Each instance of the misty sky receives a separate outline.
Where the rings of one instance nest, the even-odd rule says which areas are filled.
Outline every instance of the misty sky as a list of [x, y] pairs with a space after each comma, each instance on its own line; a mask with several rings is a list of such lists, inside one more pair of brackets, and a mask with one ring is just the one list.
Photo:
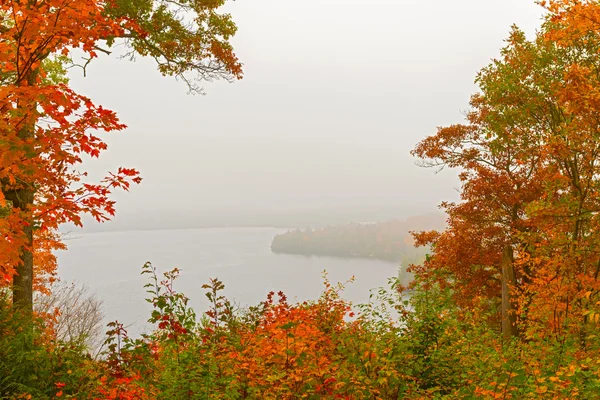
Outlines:
[[108, 134], [109, 151], [85, 166], [96, 176], [118, 166], [137, 167], [145, 181], [126, 195], [117, 195], [119, 220], [176, 210], [189, 213], [235, 210], [287, 210], [329, 208], [359, 208], [399, 206], [412, 210], [432, 210], [442, 200], [457, 199], [455, 173], [434, 174], [434, 170], [418, 168], [409, 152], [420, 139], [435, 132], [436, 126], [461, 122], [471, 93], [477, 90], [473, 83], [476, 72], [498, 54], [513, 22], [531, 36], [540, 23], [542, 11], [532, 0], [238, 0], [226, 6], [240, 28], [233, 44], [245, 67], [245, 79], [231, 84], [224, 82], [204, 84], [206, 96], [188, 95], [184, 83], [160, 76], [151, 60], [139, 59], [135, 63], [103, 55], [89, 66], [86, 79], [77, 69], [72, 71], [72, 86], [102, 105], [116, 111], [129, 128], [125, 132]]

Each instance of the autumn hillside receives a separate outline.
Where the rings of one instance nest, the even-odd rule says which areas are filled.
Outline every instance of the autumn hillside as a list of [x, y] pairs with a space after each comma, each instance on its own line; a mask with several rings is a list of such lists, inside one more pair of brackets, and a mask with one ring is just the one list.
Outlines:
[[403, 220], [392, 220], [383, 222], [365, 223], [358, 223], [334, 226], [318, 229], [294, 230], [276, 236], [273, 240], [271, 248], [274, 252], [279, 253], [314, 255], [323, 255], [343, 257], [355, 257], [372, 258], [400, 262], [406, 266], [423, 260], [428, 249], [424, 247], [419, 249], [414, 248], [414, 240], [410, 232], [420, 231], [441, 230], [445, 227], [445, 217], [441, 214], [432, 214], [428, 215], [416, 216]]
[[[58, 227], [68, 223], [82, 225], [84, 214], [102, 223], [116, 214], [114, 192], [142, 183], [136, 168], [118, 167], [99, 180], [92, 179], [83, 161], [101, 156], [107, 148], [104, 134], [126, 129], [115, 114], [73, 89], [66, 73], [73, 68], [86, 69], [99, 56], [113, 57], [116, 46], [127, 53], [125, 59], [143, 58], [154, 63], [160, 74], [176, 78], [192, 92], [202, 92], [202, 81], [242, 79], [242, 67], [230, 42], [237, 29], [232, 15], [220, 10], [225, 0], [13, 0], [0, 3], [0, 399], [103, 399], [107, 400], [178, 399], [599, 399], [600, 387], [600, 2], [589, 0], [539, 0], [541, 26], [530, 37], [513, 25], [497, 57], [475, 74], [477, 88], [462, 119], [438, 128], [415, 144], [411, 154], [432, 172], [447, 168], [458, 172], [460, 200], [442, 203], [446, 225], [436, 217], [293, 232], [275, 239], [274, 248], [306, 253], [398, 258], [410, 241], [405, 232], [415, 229], [414, 243], [428, 250], [424, 260], [409, 267], [415, 281], [405, 288], [392, 276], [386, 287], [374, 289], [367, 304], [351, 304], [344, 299], [344, 286], [324, 279], [320, 297], [296, 303], [281, 292], [266, 292], [263, 301], [242, 308], [224, 294], [224, 284], [213, 278], [194, 289], [205, 293], [209, 306], [194, 311], [187, 296], [178, 290], [179, 269], [160, 274], [149, 261], [143, 265], [150, 331], [132, 338], [123, 324], [114, 320], [99, 334], [98, 302], [82, 290], [60, 289], [56, 252], [67, 247]], [[174, 208], [183, 188], [177, 188], [169, 199]], [[371, 46], [355, 46], [364, 58]]]

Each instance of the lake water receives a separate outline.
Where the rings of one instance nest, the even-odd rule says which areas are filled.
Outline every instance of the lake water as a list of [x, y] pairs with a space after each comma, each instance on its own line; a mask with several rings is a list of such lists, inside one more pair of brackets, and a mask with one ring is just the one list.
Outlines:
[[268, 292], [281, 290], [292, 300], [301, 301], [318, 298], [323, 288], [322, 272], [326, 270], [331, 283], [345, 282], [354, 276], [356, 281], [347, 285], [343, 297], [355, 303], [367, 302], [369, 298], [369, 289], [386, 286], [388, 277], [397, 276], [399, 267], [396, 263], [374, 260], [277, 254], [271, 253], [270, 246], [273, 236], [285, 230], [271, 228], [217, 228], [207, 229], [133, 231], [78, 234], [66, 242], [70, 249], [59, 253], [59, 276], [66, 281], [75, 281], [88, 286], [104, 303], [105, 322], [118, 320], [128, 326], [130, 334], [136, 335], [148, 329], [146, 322], [150, 314], [151, 305], [144, 301], [146, 294], [143, 286], [147, 281], [147, 276], [140, 275], [142, 265], [149, 260], [160, 273], [176, 267], [181, 270], [181, 275], [175, 286], [176, 290], [185, 293], [198, 313], [207, 310], [208, 303], [201, 286], [211, 278], [218, 278], [224, 282], [227, 297], [243, 306], [254, 305], [265, 299]]

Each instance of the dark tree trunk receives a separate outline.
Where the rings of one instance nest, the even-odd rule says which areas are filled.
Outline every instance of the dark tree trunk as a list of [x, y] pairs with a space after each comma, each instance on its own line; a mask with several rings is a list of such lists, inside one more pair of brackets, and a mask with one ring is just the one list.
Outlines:
[[503, 250], [501, 266], [502, 268], [502, 334], [504, 339], [508, 341], [512, 338], [517, 337], [518, 333], [516, 321], [516, 316], [510, 292], [510, 287], [514, 287], [516, 283], [513, 262], [513, 248], [508, 244]]
[[[16, 268], [16, 275], [13, 280], [13, 306], [26, 313], [31, 314], [33, 306], [33, 255], [32, 251], [33, 241], [33, 222], [32, 218], [28, 218], [27, 225], [22, 227], [22, 231], [26, 238], [25, 246], [21, 250], [20, 264]], [[31, 214], [31, 207], [33, 203], [34, 191], [28, 188], [28, 189], [9, 191], [4, 194], [7, 200], [11, 201], [14, 209], [27, 210], [27, 214]]]
[[[35, 181], [17, 181], [18, 187], [10, 190], [3, 190], [4, 197], [12, 203], [13, 212], [25, 213], [24, 224], [21, 228], [23, 234], [26, 240], [24, 245], [20, 250], [20, 262], [15, 268], [16, 274], [13, 280], [13, 306], [27, 315], [32, 315], [33, 311], [33, 279], [34, 275], [33, 268], [34, 264], [33, 259], [33, 230], [34, 226], [33, 213], [33, 207], [35, 192]], [[27, 116], [24, 120], [24, 125], [18, 129], [18, 137], [23, 140], [31, 139], [35, 134], [35, 128], [38, 114], [37, 107], [37, 103], [23, 105], [28, 108], [24, 112]], [[36, 85], [39, 72], [37, 69], [31, 69], [25, 76], [20, 84], [24, 86], [32, 86]]]

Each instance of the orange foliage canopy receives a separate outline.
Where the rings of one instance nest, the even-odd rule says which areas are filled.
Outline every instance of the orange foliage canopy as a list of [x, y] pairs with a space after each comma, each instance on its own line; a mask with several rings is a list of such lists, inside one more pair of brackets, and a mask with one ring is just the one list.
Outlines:
[[[89, 214], [98, 221], [105, 221], [115, 214], [114, 201], [109, 198], [115, 188], [129, 189], [130, 185], [142, 181], [136, 169], [122, 168], [110, 173], [99, 183], [87, 182], [86, 173], [77, 168], [83, 156], [98, 157], [107, 146], [98, 133], [123, 130], [126, 126], [119, 122], [115, 113], [95, 104], [88, 98], [73, 91], [60, 77], [62, 66], [69, 60], [58, 56], [68, 56], [73, 49], [80, 49], [93, 59], [101, 52], [110, 53], [98, 45], [110, 46], [120, 38], [128, 43], [131, 53], [154, 57], [162, 74], [179, 76], [187, 82], [191, 90], [199, 90], [194, 79], [241, 78], [241, 67], [228, 42], [236, 29], [228, 14], [220, 15], [215, 10], [225, 2], [210, 0], [171, 2], [165, 0], [149, 1], [50, 0], [46, 1], [14, 0], [0, 1], [0, 286], [9, 284], [16, 273], [27, 281], [27, 269], [35, 265], [36, 289], [43, 288], [42, 276], [54, 273], [56, 263], [51, 251], [64, 246], [56, 232], [59, 225], [68, 221], [81, 226], [81, 214]], [[185, 11], [195, 19], [193, 24], [184, 23], [179, 16]]]
[[556, 1], [549, 4], [549, 14], [541, 32], [533, 41], [529, 41], [522, 32], [514, 28], [501, 57], [480, 72], [476, 80], [482, 92], [473, 96], [466, 124], [440, 128], [437, 133], [418, 144], [413, 153], [431, 165], [461, 168], [462, 200], [459, 204], [444, 204], [449, 216], [449, 229], [442, 233], [430, 232], [416, 235], [420, 244], [433, 244], [434, 252], [430, 260], [417, 270], [452, 288], [461, 307], [473, 307], [485, 298], [490, 311], [500, 311], [501, 298], [510, 297], [507, 314], [519, 322], [520, 334], [526, 336], [534, 333], [558, 334], [568, 330], [583, 331], [599, 294], [600, 251], [600, 220], [597, 212], [600, 208], [599, 167], [600, 143], [597, 133], [600, 129], [600, 39], [598, 25], [591, 25], [600, 6], [592, 2]]
[[[85, 176], [72, 167], [81, 162], [83, 153], [96, 158], [107, 145], [92, 132], [120, 130], [124, 128], [118, 121], [114, 113], [93, 104], [91, 100], [74, 92], [64, 84], [50, 82], [43, 61], [51, 54], [68, 53], [72, 47], [81, 48], [93, 57], [95, 43], [104, 37], [122, 34], [125, 21], [112, 19], [103, 14], [104, 3], [95, 1], [52, 1], [44, 2], [14, 1], [1, 3], [0, 15], [4, 16], [0, 46], [0, 61], [3, 82], [0, 88], [1, 131], [0, 152], [0, 180], [2, 184], [0, 203], [6, 214], [0, 221], [0, 231], [3, 237], [0, 264], [5, 283], [15, 274], [24, 251], [36, 251], [36, 264], [45, 272], [53, 272], [54, 261], [47, 251], [59, 246], [54, 232], [60, 223], [70, 221], [81, 225], [80, 214], [84, 212], [91, 213], [97, 220], [105, 220], [114, 213], [114, 202], [107, 198], [112, 188], [118, 186], [128, 187], [131, 177], [136, 183], [140, 180], [135, 170], [123, 169], [111, 175], [101, 184], [83, 184], [75, 186]], [[24, 228], [33, 226], [38, 244], [34, 250]], [[20, 199], [6, 202], [9, 193]], [[31, 193], [34, 197], [33, 201], [23, 198]]]

